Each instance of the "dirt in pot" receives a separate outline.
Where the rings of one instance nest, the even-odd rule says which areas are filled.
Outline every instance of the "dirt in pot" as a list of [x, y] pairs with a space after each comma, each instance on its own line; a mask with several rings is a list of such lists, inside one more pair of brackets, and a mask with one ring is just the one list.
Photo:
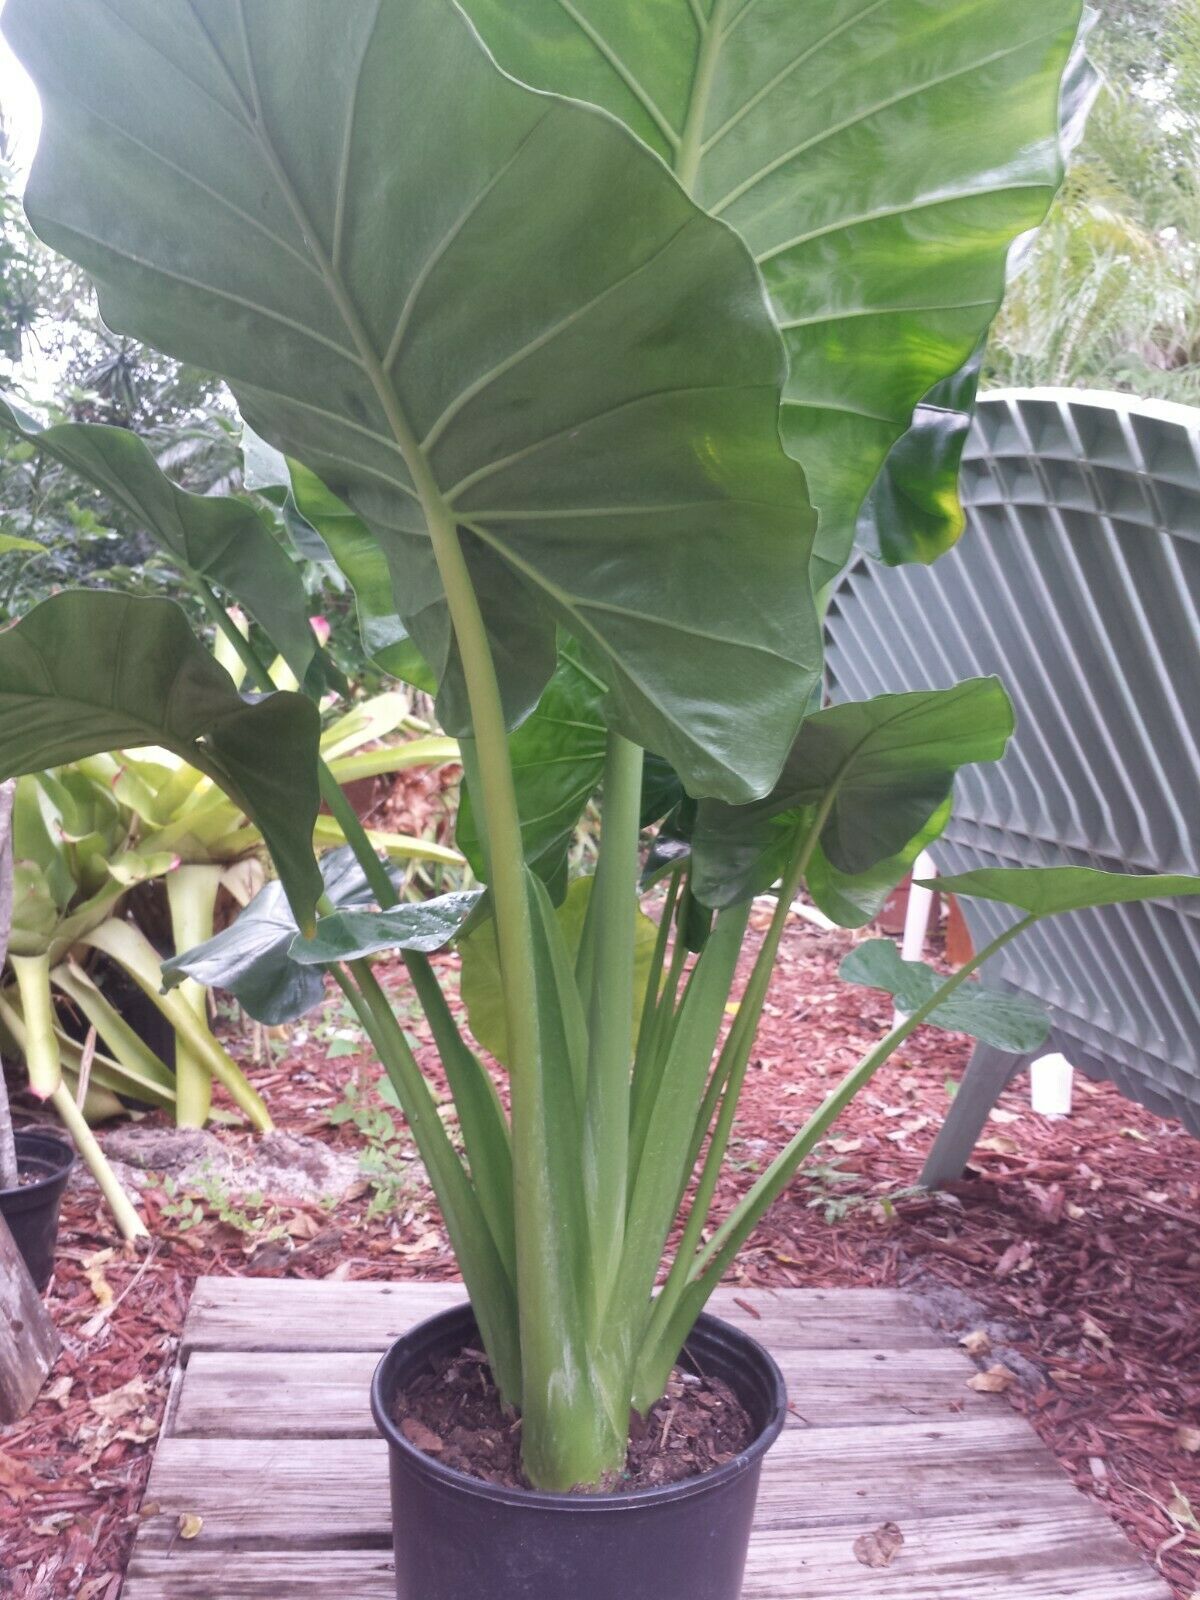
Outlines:
[[[417, 1448], [454, 1470], [505, 1487], [529, 1488], [521, 1467], [521, 1424], [518, 1416], [502, 1405], [483, 1352], [469, 1349], [439, 1362], [396, 1395], [392, 1414], [405, 1437]], [[755, 1431], [751, 1418], [725, 1382], [676, 1367], [666, 1393], [645, 1419], [634, 1417], [625, 1473], [606, 1489], [615, 1493], [626, 1493], [684, 1481], [727, 1463], [752, 1443]]]

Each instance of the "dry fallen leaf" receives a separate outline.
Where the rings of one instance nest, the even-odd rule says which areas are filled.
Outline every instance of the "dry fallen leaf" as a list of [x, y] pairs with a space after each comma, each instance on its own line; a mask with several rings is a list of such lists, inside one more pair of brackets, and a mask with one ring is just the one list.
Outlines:
[[0, 1492], [16, 1503], [21, 1503], [37, 1490], [44, 1490], [48, 1485], [24, 1462], [0, 1451]]
[[1089, 1316], [1085, 1316], [1081, 1325], [1082, 1337], [1109, 1349], [1112, 1345], [1111, 1337]]
[[427, 1229], [412, 1243], [395, 1242], [392, 1246], [392, 1252], [406, 1257], [417, 1256], [439, 1250], [441, 1246], [441, 1236], [436, 1229]]
[[43, 1398], [48, 1401], [54, 1402], [65, 1408], [75, 1380], [71, 1376], [63, 1375], [53, 1381], [43, 1392]]
[[986, 1330], [978, 1329], [966, 1334], [958, 1341], [967, 1354], [976, 1357], [983, 1357], [991, 1352], [991, 1342]]
[[1012, 1124], [1020, 1120], [1020, 1113], [998, 1107], [991, 1110], [989, 1114], [989, 1120], [994, 1123], [1002, 1125]]
[[978, 1143], [977, 1148], [1003, 1155], [1013, 1155], [1018, 1153], [1021, 1147], [1015, 1139], [1004, 1135], [981, 1139]]
[[1181, 1449], [1188, 1453], [1200, 1453], [1200, 1427], [1181, 1425], [1175, 1430], [1175, 1441]]
[[967, 1381], [967, 1386], [978, 1392], [987, 1393], [1004, 1393], [1016, 1381], [1013, 1373], [1002, 1364], [996, 1364], [982, 1372], [977, 1373]]
[[96, 1578], [87, 1580], [76, 1593], [75, 1600], [102, 1600], [103, 1596], [109, 1592], [116, 1575], [110, 1572], [101, 1575]]
[[177, 1528], [180, 1539], [189, 1541], [194, 1540], [200, 1533], [203, 1527], [203, 1518], [196, 1513], [180, 1513], [177, 1522]]
[[904, 1543], [904, 1536], [898, 1525], [893, 1522], [888, 1522], [869, 1533], [861, 1535], [854, 1540], [852, 1548], [856, 1560], [863, 1565], [876, 1570], [890, 1566]]
[[103, 1419], [110, 1421], [120, 1421], [130, 1416], [141, 1415], [151, 1403], [151, 1394], [143, 1378], [135, 1377], [122, 1386], [90, 1400], [89, 1409]]

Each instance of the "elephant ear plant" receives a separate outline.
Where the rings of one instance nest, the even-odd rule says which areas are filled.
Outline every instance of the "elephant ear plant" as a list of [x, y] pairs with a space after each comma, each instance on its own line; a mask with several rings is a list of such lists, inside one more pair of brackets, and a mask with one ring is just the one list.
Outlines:
[[[729, 1260], [849, 1097], [923, 1020], [1029, 1034], [1039, 1023], [966, 982], [989, 952], [934, 988], [876, 962], [851, 976], [896, 986], [912, 1015], [863, 1058], [714, 1232], [709, 1210], [789, 904], [802, 883], [853, 923], [944, 821], [954, 770], [1001, 754], [1012, 724], [1006, 695], [993, 681], [814, 712], [821, 671], [816, 595], [848, 555], [859, 505], [924, 393], [967, 361], [1000, 300], [1008, 243], [1040, 219], [1059, 179], [1059, 88], [1079, 19], [1074, 0], [811, 5], [761, 0], [506, 6], [438, 0], [103, 0], [8, 0], [4, 28], [41, 89], [46, 120], [26, 204], [41, 237], [94, 274], [107, 323], [226, 378], [253, 433], [312, 482], [374, 638], [418, 650], [437, 685], [441, 723], [461, 742], [471, 806], [459, 835], [487, 890], [403, 905], [366, 840], [347, 832], [377, 903], [337, 910], [310, 855], [320, 772], [315, 711], [296, 693], [243, 698], [195, 659], [163, 603], [78, 594], [47, 601], [0, 641], [0, 771], [16, 772], [152, 734], [235, 793], [271, 848], [283, 886], [227, 968], [276, 1018], [313, 997], [301, 969], [329, 969], [364, 1023], [402, 1103], [441, 1206], [501, 1395], [521, 1412], [525, 1474], [541, 1489], [606, 1486], [622, 1471], [632, 1410], [647, 1411]], [[457, 1151], [369, 958], [399, 948], [442, 1057], [463, 1134]], [[471, 1015], [507, 1070], [511, 1112], [450, 1012], [428, 953], [459, 936]], [[639, 826], [672, 813], [662, 918], [648, 940], [638, 918]], [[726, 1038], [721, 1035], [754, 894], [780, 882], [778, 905]], [[599, 784], [603, 817], [595, 878], [567, 892], [564, 856], [576, 818]], [[1053, 909], [1056, 892], [990, 882], [976, 891], [1038, 898], [1025, 920]], [[1136, 882], [1120, 892], [1193, 892], [1200, 881]], [[684, 1232], [656, 1297], [663, 1252], [678, 1217]], [[191, 964], [218, 980], [220, 938]], [[245, 640], [251, 689], [270, 686]]]

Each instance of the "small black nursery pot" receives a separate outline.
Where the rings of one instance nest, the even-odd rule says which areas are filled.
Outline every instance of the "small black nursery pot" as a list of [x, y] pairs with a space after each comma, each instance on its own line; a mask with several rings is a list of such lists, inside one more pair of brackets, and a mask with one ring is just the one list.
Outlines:
[[31, 1131], [15, 1133], [18, 1171], [22, 1180], [17, 1188], [0, 1190], [0, 1211], [39, 1291], [45, 1288], [52, 1274], [58, 1229], [60, 1204], [75, 1158], [73, 1150], [62, 1140], [49, 1133]]
[[740, 1593], [763, 1458], [781, 1430], [787, 1409], [783, 1377], [770, 1355], [744, 1333], [711, 1316], [701, 1316], [686, 1348], [692, 1365], [730, 1385], [757, 1429], [753, 1443], [732, 1461], [701, 1476], [664, 1487], [611, 1495], [555, 1494], [500, 1487], [446, 1467], [408, 1442], [393, 1417], [394, 1395], [434, 1363], [478, 1342], [474, 1316], [466, 1305], [430, 1318], [394, 1343], [377, 1368], [372, 1388], [373, 1416], [389, 1447], [397, 1598], [401, 1600], [660, 1600], [683, 1595], [689, 1600], [736, 1600]]

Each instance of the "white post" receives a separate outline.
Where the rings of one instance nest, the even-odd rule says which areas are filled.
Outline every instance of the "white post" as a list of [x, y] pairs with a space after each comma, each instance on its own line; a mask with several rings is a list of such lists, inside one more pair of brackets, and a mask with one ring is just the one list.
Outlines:
[[[924, 951], [935, 891], [917, 885], [914, 881], [910, 886], [901, 946], [901, 958], [906, 961], [919, 961]], [[912, 872], [913, 878], [934, 878], [937, 874], [936, 865], [929, 853], [922, 850], [914, 861]], [[893, 1014], [892, 1027], [900, 1026], [907, 1014], [896, 1008]]]
[[1051, 1053], [1038, 1058], [1032, 1062], [1030, 1069], [1031, 1109], [1038, 1114], [1050, 1116], [1070, 1116], [1072, 1105], [1073, 1066], [1061, 1053]]

